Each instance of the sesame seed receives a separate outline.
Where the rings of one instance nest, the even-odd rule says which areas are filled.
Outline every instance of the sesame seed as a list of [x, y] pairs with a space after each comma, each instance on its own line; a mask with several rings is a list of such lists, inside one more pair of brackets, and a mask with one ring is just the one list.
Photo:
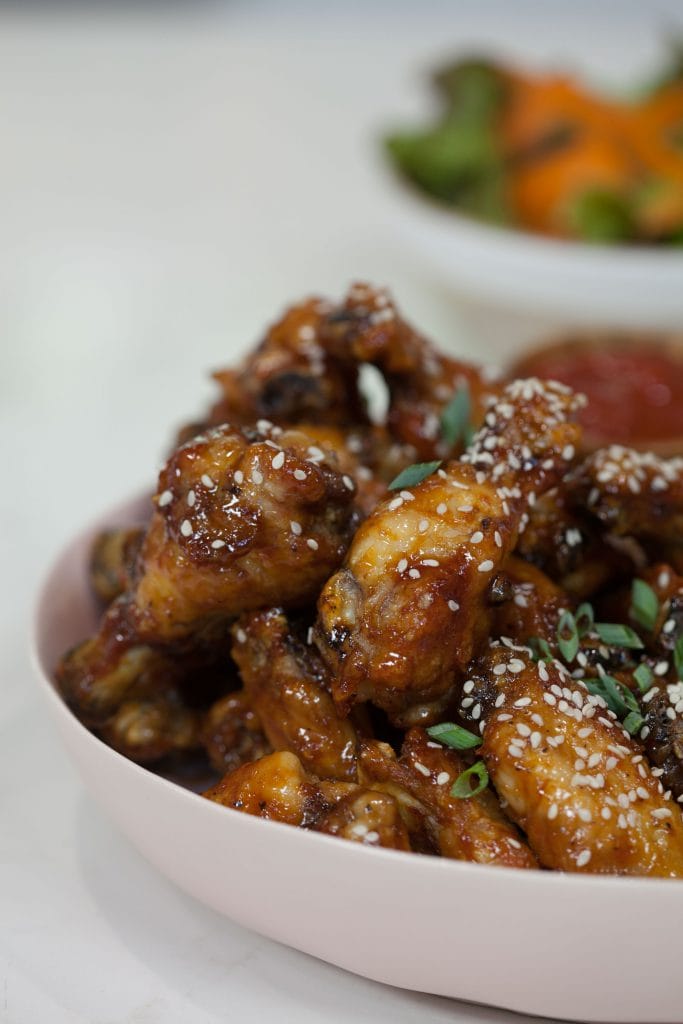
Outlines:
[[476, 704], [472, 709], [471, 713], [471, 717], [475, 720], [477, 720], [481, 717], [481, 713], [482, 709], [480, 704]]
[[566, 445], [562, 452], [562, 456], [565, 460], [569, 461], [569, 460], [573, 459], [575, 452], [575, 448], [571, 445]]
[[293, 534], [297, 536], [301, 535], [302, 531], [302, 528], [300, 523], [296, 521], [290, 521], [290, 529]]
[[312, 538], [308, 538], [306, 541], [307, 546], [314, 551], [318, 550], [319, 546], [318, 542]]
[[548, 809], [547, 816], [548, 820], [553, 820], [557, 817], [558, 813], [558, 807], [557, 803], [552, 803]]
[[415, 568], [411, 568], [408, 572], [409, 577], [413, 579], [418, 579], [422, 576], [419, 570]]
[[438, 515], [444, 515], [447, 511], [447, 504], [442, 502], [437, 506], [436, 511]]
[[419, 524], [418, 528], [420, 533], [423, 533], [427, 531], [430, 525], [428, 519], [422, 519]]
[[284, 451], [280, 451], [272, 458], [271, 465], [273, 469], [277, 470], [281, 469], [284, 465], [285, 461], [285, 455]]
[[354, 483], [351, 477], [347, 475], [343, 475], [342, 479], [345, 487], [350, 491], [354, 490]]
[[503, 706], [505, 702], [505, 694], [501, 693], [496, 697], [495, 704], [496, 708]]
[[431, 774], [429, 769], [420, 762], [416, 761], [415, 760], [414, 765], [415, 769], [421, 774], [426, 777], [430, 777]]
[[478, 567], [478, 572], [488, 572], [492, 570], [494, 566], [493, 561], [489, 559], [481, 563]]
[[515, 701], [513, 706], [516, 708], [522, 708], [528, 706], [532, 703], [531, 698], [527, 697], [523, 697]]
[[158, 503], [158, 507], [162, 508], [168, 505], [173, 499], [173, 494], [170, 490], [166, 490], [159, 496]]
[[437, 785], [446, 785], [450, 781], [450, 777], [449, 773], [444, 771], [439, 773], [436, 779]]
[[577, 867], [582, 867], [586, 866], [589, 862], [591, 858], [591, 852], [588, 850], [583, 850], [579, 855], [576, 862]]
[[670, 809], [666, 808], [657, 808], [651, 812], [653, 817], [657, 819], [663, 819], [667, 817], [671, 817], [672, 813]]
[[474, 685], [475, 685], [473, 680], [467, 680], [463, 686], [463, 693], [467, 694], [471, 693], [474, 689]]
[[525, 723], [521, 723], [517, 725], [517, 731], [521, 736], [525, 737], [529, 737], [531, 734], [531, 730]]
[[453, 600], [449, 600], [448, 603], [448, 607], [452, 612], [456, 612], [458, 611], [460, 606], [457, 602]]
[[181, 534], [185, 537], [189, 537], [193, 532], [193, 528], [191, 523], [187, 518], [181, 523], [180, 530]]
[[399, 496], [390, 501], [388, 507], [389, 511], [393, 511], [402, 506], [405, 500]]
[[495, 676], [499, 676], [505, 673], [507, 669], [507, 665], [504, 663], [499, 663], [493, 667], [493, 673]]
[[590, 823], [592, 820], [592, 816], [591, 811], [587, 808], [580, 808], [577, 810], [577, 814], [580, 819], [586, 823]]
[[242, 628], [238, 628], [236, 632], [236, 637], [239, 643], [243, 643], [247, 641], [247, 636], [245, 632]]
[[648, 799], [649, 795], [648, 791], [643, 787], [639, 786], [636, 791], [637, 795], [642, 799]]
[[257, 485], [263, 484], [263, 476], [259, 469], [253, 468], [251, 475], [252, 482]]
[[189, 507], [194, 507], [196, 500], [196, 496], [195, 491], [192, 489], [188, 492], [186, 500]]
[[421, 564], [427, 567], [439, 567], [439, 561], [435, 559], [429, 558], [425, 558], [427, 559], [422, 559]]
[[470, 542], [476, 544], [480, 543], [483, 539], [484, 535], [481, 531], [475, 531], [470, 538]]
[[244, 480], [244, 476], [242, 470], [237, 470], [234, 474], [234, 479], [236, 484], [241, 485]]
[[221, 539], [217, 539], [212, 541], [211, 545], [212, 549], [217, 550], [225, 546], [225, 541]]
[[203, 474], [201, 477], [201, 482], [209, 489], [214, 489], [216, 485], [211, 477], [207, 474]]
[[497, 529], [494, 533], [494, 540], [495, 544], [499, 547], [502, 547], [502, 538], [500, 533]]
[[406, 570], [408, 566], [408, 562], [406, 558], [402, 558], [398, 563], [396, 568], [397, 568], [398, 573], [402, 573]]
[[306, 479], [307, 475], [305, 471], [300, 469], [296, 469], [293, 474], [295, 479], [298, 481], [302, 481]]

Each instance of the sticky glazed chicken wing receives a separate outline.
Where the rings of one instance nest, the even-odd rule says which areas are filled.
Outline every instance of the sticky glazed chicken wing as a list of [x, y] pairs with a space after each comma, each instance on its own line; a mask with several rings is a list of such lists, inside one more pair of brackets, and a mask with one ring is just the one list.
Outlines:
[[463, 690], [462, 711], [484, 736], [480, 752], [506, 812], [526, 834], [542, 866], [567, 871], [683, 877], [683, 823], [679, 809], [655, 777], [645, 758], [601, 696], [592, 694], [558, 662], [533, 662], [530, 650], [517, 644], [493, 642], [489, 651], [475, 667]]
[[467, 414], [463, 427], [480, 424], [488, 397], [494, 389], [477, 367], [445, 356], [402, 319], [388, 291], [361, 283], [353, 285], [343, 303], [327, 312], [320, 325], [321, 343], [326, 351], [339, 359], [374, 365], [383, 375], [389, 394], [387, 425], [389, 432], [396, 441], [409, 447], [416, 460], [443, 458], [454, 453], [453, 449], [461, 450], [466, 431], [462, 430], [456, 437], [448, 437], [442, 429], [442, 414], [457, 394], [462, 392]]
[[430, 740], [422, 728], [413, 728], [407, 733], [399, 760], [386, 744], [371, 741], [363, 744], [361, 759], [361, 778], [366, 784], [395, 795], [399, 808], [403, 809], [409, 829], [417, 830], [420, 837], [427, 836], [434, 849], [445, 857], [482, 863], [495, 863], [503, 866], [529, 868], [536, 866], [536, 860], [516, 828], [505, 818], [493, 793], [489, 789], [467, 799], [451, 796], [451, 788], [468, 766], [459, 754]]
[[270, 328], [257, 348], [249, 354], [238, 368], [219, 371], [214, 376], [222, 391], [221, 398], [211, 411], [208, 421], [211, 426], [228, 422], [243, 425], [252, 425], [260, 419], [270, 420], [280, 425], [296, 425], [307, 422], [343, 427], [367, 423], [364, 401], [358, 387], [358, 364], [343, 353], [340, 358], [321, 345], [319, 338], [322, 323], [331, 310], [330, 303], [314, 298], [292, 307]]
[[513, 549], [537, 494], [556, 484], [575, 457], [578, 428], [570, 420], [578, 400], [563, 386], [531, 380], [510, 384], [486, 415], [486, 422], [466, 456], [384, 502], [358, 529], [343, 568], [328, 581], [320, 597], [316, 640], [331, 673], [333, 696], [343, 707], [366, 699], [387, 710], [398, 721], [413, 706], [432, 704], [450, 693], [457, 672], [462, 672], [488, 634], [491, 620], [490, 586]]
[[[683, 457], [668, 460], [615, 445], [586, 454], [575, 418], [585, 401], [560, 383], [533, 378], [505, 381], [437, 350], [403, 318], [388, 291], [356, 283], [339, 303], [310, 298], [287, 311], [237, 367], [215, 374], [222, 396], [196, 427], [188, 426], [160, 474], [147, 525], [108, 530], [96, 540], [89, 572], [93, 591], [105, 608], [96, 633], [65, 654], [54, 673], [66, 702], [91, 730], [124, 756], [164, 772], [214, 782], [203, 796], [221, 807], [369, 847], [518, 869], [683, 878]], [[387, 387], [385, 414], [364, 393], [369, 365]]]
[[184, 650], [226, 643], [226, 624], [248, 609], [279, 602], [293, 607], [313, 601], [326, 577], [340, 564], [359, 516], [354, 505], [355, 486], [351, 478], [337, 470], [334, 454], [311, 443], [307, 435], [261, 424], [261, 430], [218, 428], [181, 447], [161, 471], [153, 515], [140, 550], [133, 585], [110, 606], [95, 637], [66, 656], [58, 670], [58, 681], [67, 699], [84, 717], [110, 713], [149, 661], [155, 658], [155, 648]]
[[233, 657], [240, 671], [246, 694], [273, 749], [291, 751], [297, 755], [306, 769], [321, 778], [355, 781], [358, 738], [352, 721], [340, 715], [325, 687], [326, 672], [316, 650], [294, 636], [281, 609], [272, 609], [243, 616], [233, 628]]

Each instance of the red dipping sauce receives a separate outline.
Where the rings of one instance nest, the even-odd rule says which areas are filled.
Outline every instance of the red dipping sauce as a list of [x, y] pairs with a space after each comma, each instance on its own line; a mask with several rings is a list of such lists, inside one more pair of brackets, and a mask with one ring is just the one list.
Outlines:
[[683, 341], [622, 337], [611, 335], [571, 340], [537, 350], [517, 363], [512, 370], [515, 376], [536, 376], [560, 381], [587, 396], [589, 405], [578, 414], [584, 430], [584, 442], [587, 449], [615, 443], [670, 453], [683, 451]]

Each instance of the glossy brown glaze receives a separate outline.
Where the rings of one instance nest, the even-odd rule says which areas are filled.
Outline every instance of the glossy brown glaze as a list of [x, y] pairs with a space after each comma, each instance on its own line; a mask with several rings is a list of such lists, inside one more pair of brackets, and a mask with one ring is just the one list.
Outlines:
[[535, 497], [558, 482], [574, 459], [578, 428], [569, 421], [577, 401], [565, 388], [528, 380], [509, 385], [488, 412], [486, 422], [466, 456], [384, 502], [357, 530], [343, 568], [328, 581], [320, 596], [316, 641], [331, 673], [334, 698], [344, 707], [367, 699], [395, 715], [405, 707], [434, 700], [450, 691], [456, 671], [462, 671], [489, 634], [491, 619], [489, 587], [515, 546]]
[[533, 663], [529, 651], [520, 645], [495, 643], [475, 667], [464, 691], [461, 710], [483, 735], [481, 754], [507, 814], [522, 828], [542, 866], [559, 870], [683, 877], [683, 822], [679, 808], [664, 791], [638, 747], [599, 697], [592, 695], [558, 663]]
[[294, 636], [281, 608], [243, 616], [233, 628], [233, 657], [238, 666], [247, 696], [273, 749], [291, 751], [298, 756], [306, 770], [321, 778], [355, 781], [358, 738], [351, 720], [341, 716], [325, 686], [326, 671], [316, 650]]

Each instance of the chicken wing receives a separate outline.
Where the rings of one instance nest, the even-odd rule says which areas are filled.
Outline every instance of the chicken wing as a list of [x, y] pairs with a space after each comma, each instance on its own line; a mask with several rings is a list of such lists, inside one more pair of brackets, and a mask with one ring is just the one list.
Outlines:
[[462, 458], [385, 502], [358, 528], [343, 568], [330, 579], [321, 593], [315, 639], [330, 671], [333, 697], [343, 707], [367, 700], [383, 708], [399, 723], [407, 708], [448, 697], [456, 672], [463, 671], [488, 634], [491, 619], [490, 586], [516, 544], [527, 517], [527, 510], [539, 493], [556, 484], [574, 458], [579, 427], [568, 421], [580, 401], [560, 384], [530, 380], [511, 383], [490, 410], [471, 450]]
[[659, 543], [669, 541], [679, 544], [683, 531], [683, 458], [662, 459], [651, 453], [640, 452], [616, 445], [594, 452], [567, 482], [567, 494], [575, 505], [585, 508], [613, 534], [620, 536], [650, 537]]
[[213, 375], [222, 389], [222, 397], [210, 413], [208, 425], [217, 425], [228, 422], [243, 425], [255, 424], [258, 419], [267, 419], [282, 425], [295, 425], [306, 421], [335, 426], [356, 425], [367, 422], [364, 402], [358, 387], [358, 364], [343, 354], [340, 359], [319, 343], [320, 326], [331, 309], [330, 304], [318, 299], [311, 299], [289, 309], [280, 320], [270, 327], [260, 345], [248, 355], [239, 368], [219, 371]]
[[352, 783], [320, 782], [306, 774], [297, 756], [287, 751], [279, 751], [265, 756], [255, 762], [243, 765], [227, 775], [218, 783], [203, 794], [208, 799], [227, 807], [260, 817], [306, 828], [310, 828], [343, 797], [358, 790]]
[[299, 641], [291, 632], [286, 618], [281, 609], [272, 609], [243, 616], [233, 628], [233, 657], [238, 666], [247, 696], [273, 749], [291, 751], [298, 756], [306, 770], [321, 778], [352, 781], [356, 779], [357, 734], [350, 719], [341, 717], [324, 685], [325, 670], [315, 649]]
[[344, 797], [340, 801], [318, 820], [314, 827], [317, 831], [367, 845], [409, 851], [411, 847], [407, 830], [402, 820], [397, 802], [391, 795], [368, 789], [358, 789]]
[[450, 792], [453, 784], [468, 765], [457, 753], [429, 740], [422, 728], [413, 728], [407, 733], [399, 760], [387, 744], [371, 741], [363, 743], [360, 769], [361, 781], [373, 788], [389, 792], [394, 795], [407, 820], [409, 831], [417, 832], [416, 843], [425, 832], [437, 852], [448, 858], [522, 868], [537, 867], [535, 859], [515, 827], [503, 815], [495, 795], [489, 789], [466, 799], [454, 798]]
[[90, 567], [90, 581], [93, 590], [104, 604], [108, 604], [128, 589], [132, 582], [135, 564], [144, 536], [144, 528], [123, 528], [104, 531], [98, 535], [92, 548]]
[[[471, 425], [479, 426], [487, 397], [493, 389], [477, 368], [445, 356], [401, 318], [393, 301], [385, 290], [358, 283], [353, 285], [342, 304], [328, 311], [322, 318], [319, 335], [322, 347], [336, 359], [372, 364], [381, 371], [389, 391], [387, 426], [392, 436], [402, 444], [410, 446], [418, 460], [442, 459], [453, 453], [453, 443], [442, 436], [441, 419], [443, 411], [459, 390], [467, 391]], [[456, 443], [457, 450], [462, 450], [463, 430]]]
[[150, 645], [178, 651], [212, 644], [225, 647], [225, 625], [243, 611], [277, 602], [293, 607], [314, 601], [322, 583], [340, 563], [359, 517], [354, 504], [355, 485], [350, 477], [337, 471], [334, 454], [313, 444], [305, 434], [262, 425], [261, 432], [221, 427], [178, 449], [161, 472], [155, 510], [138, 558], [134, 586], [108, 608], [97, 635], [66, 656], [57, 672], [60, 688], [73, 708], [84, 715], [108, 713], [152, 658]]
[[463, 687], [462, 712], [484, 734], [480, 752], [506, 812], [523, 830], [542, 866], [567, 871], [683, 877], [683, 822], [679, 809], [654, 776], [646, 760], [601, 697], [589, 694], [583, 682], [573, 679], [560, 663], [533, 662], [528, 647], [494, 641]]

